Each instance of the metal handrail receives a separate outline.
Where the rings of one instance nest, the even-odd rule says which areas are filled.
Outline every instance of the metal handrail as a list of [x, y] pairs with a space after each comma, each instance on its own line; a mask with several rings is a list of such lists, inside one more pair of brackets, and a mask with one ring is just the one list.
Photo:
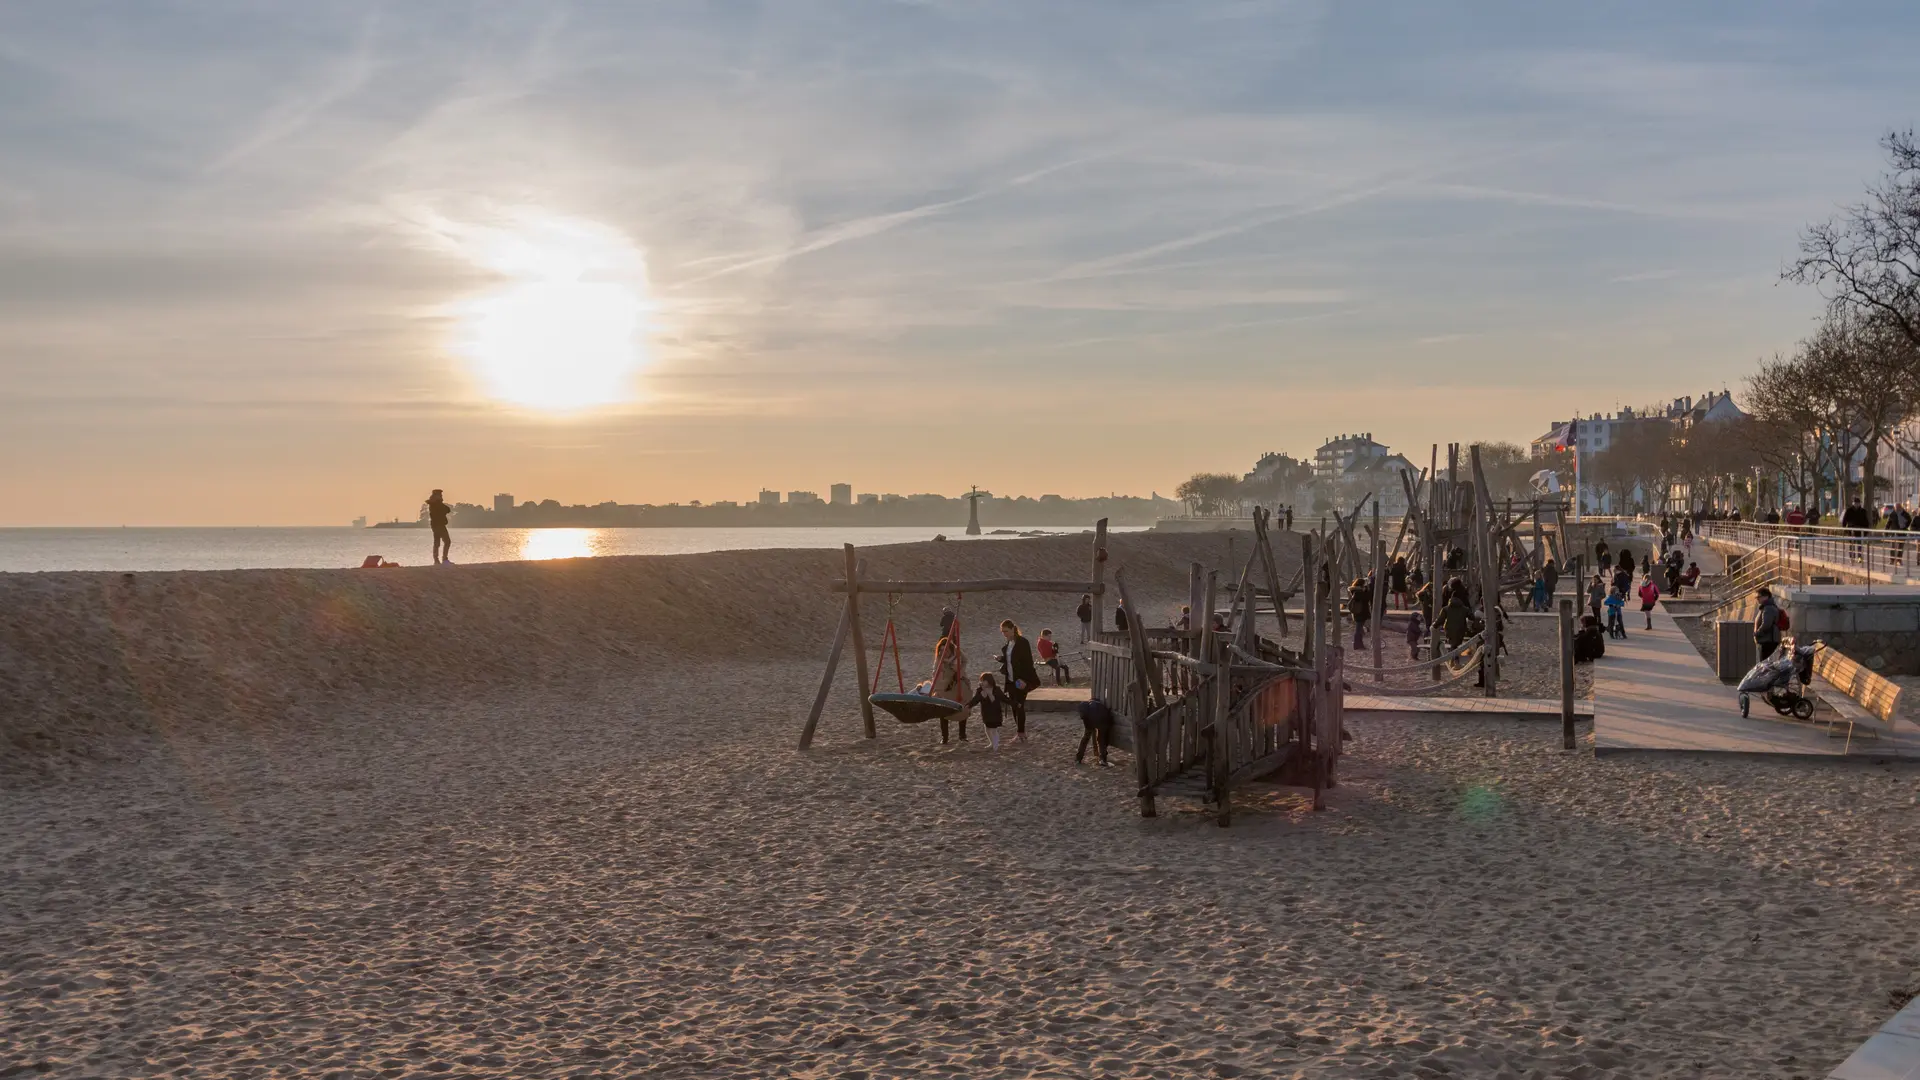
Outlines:
[[1797, 571], [1795, 584], [1807, 584], [1813, 572], [1853, 577], [1871, 593], [1875, 584], [1904, 583], [1920, 569], [1920, 536], [1897, 531], [1830, 530], [1824, 527], [1783, 527], [1749, 523], [1711, 522], [1702, 532], [1708, 540], [1730, 544], [1744, 550], [1746, 557], [1791, 561]]

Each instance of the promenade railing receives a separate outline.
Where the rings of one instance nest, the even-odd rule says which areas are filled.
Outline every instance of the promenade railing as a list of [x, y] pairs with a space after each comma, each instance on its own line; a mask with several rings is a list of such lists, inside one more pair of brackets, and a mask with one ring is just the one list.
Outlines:
[[[1920, 533], [1885, 530], [1860, 530], [1831, 526], [1788, 525], [1753, 522], [1705, 521], [1699, 526], [1699, 536], [1718, 545], [1732, 548], [1742, 560], [1753, 559], [1793, 567], [1798, 580], [1786, 583], [1808, 584], [1814, 576], [1829, 576], [1865, 586], [1869, 594], [1875, 584], [1909, 584], [1920, 572]], [[1743, 576], [1737, 569], [1729, 578]]]

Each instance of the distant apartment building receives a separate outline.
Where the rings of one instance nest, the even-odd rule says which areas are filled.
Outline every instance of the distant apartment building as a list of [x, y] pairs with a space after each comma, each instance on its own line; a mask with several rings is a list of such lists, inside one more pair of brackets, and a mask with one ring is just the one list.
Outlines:
[[830, 504], [836, 506], [851, 506], [853, 499], [853, 490], [850, 484], [837, 483], [830, 485]]
[[731, 500], [723, 500], [713, 502], [708, 505], [712, 508], [738, 508], [739, 503]]
[[[1641, 408], [1624, 407], [1611, 416], [1595, 413], [1574, 419], [1574, 440], [1582, 456], [1603, 452], [1611, 447], [1621, 431], [1634, 425], [1659, 422], [1677, 425], [1683, 430], [1697, 424], [1739, 419], [1747, 415], [1732, 400], [1730, 393], [1723, 391], [1709, 393], [1698, 398], [1684, 397], [1674, 399], [1666, 405]], [[1558, 422], [1545, 434], [1533, 440], [1530, 445], [1532, 457], [1542, 457], [1556, 449], [1569, 422]]]
[[862, 493], [858, 495], [857, 500], [859, 505], [873, 505], [880, 503], [880, 495], [872, 493]]
[[778, 506], [782, 500], [778, 491], [763, 489], [758, 494], [758, 504], [762, 506]]
[[821, 500], [817, 493], [810, 491], [790, 491], [787, 495], [787, 501], [789, 505], [798, 505], [819, 504]]
[[881, 496], [881, 502], [889, 504], [906, 501], [905, 497], [895, 493], [886, 493]]
[[493, 496], [492, 504], [493, 512], [502, 513], [513, 511], [515, 505], [513, 495], [506, 493], [501, 493]]
[[1316, 480], [1337, 481], [1358, 463], [1364, 463], [1372, 459], [1383, 459], [1389, 456], [1389, 447], [1374, 441], [1370, 433], [1357, 434], [1344, 434], [1323, 444], [1315, 453], [1314, 473]]

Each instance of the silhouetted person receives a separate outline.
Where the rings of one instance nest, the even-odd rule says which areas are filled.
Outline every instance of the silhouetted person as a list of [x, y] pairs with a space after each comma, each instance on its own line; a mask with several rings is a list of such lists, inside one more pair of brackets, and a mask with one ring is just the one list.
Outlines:
[[433, 561], [437, 565], [450, 561], [451, 538], [448, 525], [450, 508], [443, 499], [442, 489], [434, 489], [425, 504], [427, 508], [433, 543]]

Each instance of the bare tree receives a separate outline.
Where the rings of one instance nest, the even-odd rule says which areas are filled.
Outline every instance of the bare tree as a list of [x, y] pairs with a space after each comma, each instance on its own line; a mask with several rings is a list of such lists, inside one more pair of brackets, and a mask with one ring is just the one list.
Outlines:
[[1872, 321], [1883, 320], [1913, 344], [1920, 347], [1920, 145], [1912, 128], [1888, 133], [1882, 140], [1891, 168], [1878, 184], [1869, 187], [1867, 201], [1844, 208], [1840, 216], [1808, 229], [1801, 239], [1799, 258], [1782, 274], [1784, 279], [1817, 285], [1827, 297], [1834, 313]]

